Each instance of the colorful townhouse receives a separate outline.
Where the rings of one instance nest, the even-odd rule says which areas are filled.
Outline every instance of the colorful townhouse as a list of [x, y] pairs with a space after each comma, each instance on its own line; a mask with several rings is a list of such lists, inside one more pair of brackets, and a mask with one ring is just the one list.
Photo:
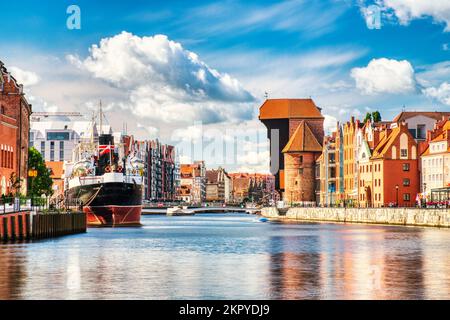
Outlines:
[[[417, 143], [409, 130], [407, 123], [393, 123], [390, 125], [385, 125], [374, 128], [375, 135], [374, 144], [375, 146], [369, 160], [361, 154], [361, 158], [358, 169], [360, 174], [359, 185], [359, 206], [365, 206], [381, 207], [392, 206], [404, 206], [408, 207], [415, 206], [417, 196], [420, 191], [420, 185], [418, 163]], [[369, 144], [364, 144], [362, 152], [370, 152]]]
[[428, 146], [421, 156], [421, 171], [422, 191], [425, 201], [432, 204], [440, 202], [450, 202], [450, 118], [448, 117], [436, 123], [435, 128], [427, 133], [427, 138]]

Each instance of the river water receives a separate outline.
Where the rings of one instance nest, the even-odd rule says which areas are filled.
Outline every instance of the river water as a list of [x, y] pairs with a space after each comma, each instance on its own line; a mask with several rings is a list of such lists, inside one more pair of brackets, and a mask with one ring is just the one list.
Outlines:
[[259, 222], [257, 216], [241, 214], [207, 214], [185, 217], [144, 216], [142, 228], [89, 229], [87, 233], [31, 243], [0, 245], [0, 299], [441, 299], [450, 299], [450, 230], [446, 229], [368, 225]]

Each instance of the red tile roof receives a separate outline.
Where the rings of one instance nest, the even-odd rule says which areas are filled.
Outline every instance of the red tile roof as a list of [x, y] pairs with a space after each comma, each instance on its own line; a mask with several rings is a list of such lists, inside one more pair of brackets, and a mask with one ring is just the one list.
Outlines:
[[259, 119], [263, 120], [266, 119], [305, 118], [323, 118], [320, 109], [317, 107], [312, 99], [267, 99], [260, 108]]
[[432, 118], [436, 120], [441, 120], [443, 116], [446, 117], [450, 117], [450, 112], [442, 112], [434, 111], [436, 112], [422, 111], [415, 111], [413, 112], [405, 111], [403, 112], [402, 112], [394, 118], [393, 122], [399, 122], [404, 121], [412, 117], [414, 117], [420, 115], [427, 117]]
[[322, 152], [322, 147], [312, 132], [308, 125], [305, 121], [301, 121], [299, 125], [282, 151], [283, 153], [292, 152]]

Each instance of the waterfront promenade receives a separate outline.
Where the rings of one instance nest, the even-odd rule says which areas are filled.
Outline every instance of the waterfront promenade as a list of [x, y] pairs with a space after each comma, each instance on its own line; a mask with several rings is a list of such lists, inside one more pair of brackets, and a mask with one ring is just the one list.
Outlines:
[[206, 214], [178, 217], [156, 216], [143, 216], [141, 228], [91, 228], [85, 233], [34, 242], [0, 246], [0, 299], [240, 299], [450, 299], [450, 228], [410, 228], [398, 226], [352, 224], [260, 222], [257, 216], [236, 213], [231, 214]]
[[412, 208], [328, 208], [312, 207], [290, 208], [286, 210], [280, 210], [275, 207], [267, 207], [262, 209], [261, 214], [265, 217], [275, 219], [282, 219], [302, 221], [332, 222], [349, 223], [381, 224], [392, 225], [418, 226], [435, 227], [450, 227], [450, 209]]

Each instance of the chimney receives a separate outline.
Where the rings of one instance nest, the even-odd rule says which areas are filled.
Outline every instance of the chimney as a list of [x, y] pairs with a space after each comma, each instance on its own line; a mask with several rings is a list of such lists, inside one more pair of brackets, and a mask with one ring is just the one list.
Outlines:
[[380, 131], [375, 128], [373, 131], [373, 141], [371, 143], [371, 148], [375, 148], [376, 147], [380, 140]]

